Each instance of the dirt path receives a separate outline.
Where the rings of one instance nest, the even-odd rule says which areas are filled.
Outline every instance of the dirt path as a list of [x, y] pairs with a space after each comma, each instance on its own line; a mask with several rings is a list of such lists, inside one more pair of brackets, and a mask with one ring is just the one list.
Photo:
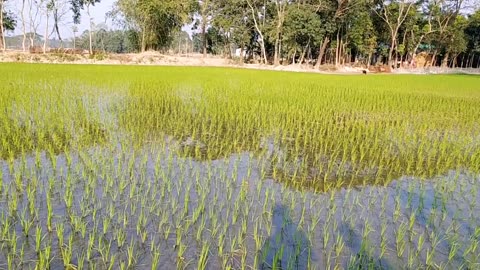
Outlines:
[[[109, 65], [137, 65], [160, 66], [186, 66], [221, 67], [227, 67], [266, 70], [270, 70], [296, 72], [304, 72], [326, 74], [343, 74], [358, 75], [362, 74], [363, 68], [345, 66], [338, 68], [334, 66], [322, 66], [320, 70], [315, 69], [311, 66], [305, 65], [282, 65], [278, 66], [255, 64], [240, 64], [232, 60], [219, 57], [211, 56], [203, 58], [201, 54], [181, 55], [166, 55], [151, 51], [143, 53], [133, 54], [106, 54], [91, 56], [87, 54], [63, 54], [59, 53], [37, 54], [32, 54], [19, 51], [8, 51], [4, 53], [0, 53], [0, 62], [46, 63], [55, 64], [86, 64]], [[474, 69], [470, 70], [462, 69], [447, 69], [435, 68], [423, 69], [400, 69], [392, 72], [396, 74], [428, 74], [451, 73], [457, 73], [480, 74], [480, 69]]]

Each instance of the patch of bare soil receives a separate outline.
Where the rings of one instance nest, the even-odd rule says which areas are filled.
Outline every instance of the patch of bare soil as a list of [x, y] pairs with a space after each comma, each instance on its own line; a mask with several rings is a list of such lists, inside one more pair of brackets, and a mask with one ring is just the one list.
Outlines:
[[230, 67], [251, 69], [284, 71], [295, 72], [306, 72], [328, 74], [357, 74], [380, 73], [413, 74], [463, 73], [480, 74], [480, 69], [467, 70], [463, 69], [443, 69], [431, 67], [411, 69], [400, 69], [392, 70], [380, 66], [367, 69], [362, 67], [346, 66], [337, 67], [333, 65], [324, 65], [317, 69], [310, 65], [302, 65], [296, 64], [273, 66], [274, 65], [252, 64], [241, 64], [233, 60], [209, 55], [205, 58], [200, 54], [178, 55], [168, 55], [153, 51], [149, 51], [142, 53], [120, 54], [112, 54], [98, 53], [91, 55], [84, 51], [78, 50], [74, 52], [66, 50], [62, 51], [54, 50], [46, 54], [39, 52], [32, 53], [12, 50], [0, 53], [0, 62], [46, 63], [56, 64], [60, 63], [77, 64], [121, 65], [141, 65], [164, 66], [194, 66], [217, 67]]

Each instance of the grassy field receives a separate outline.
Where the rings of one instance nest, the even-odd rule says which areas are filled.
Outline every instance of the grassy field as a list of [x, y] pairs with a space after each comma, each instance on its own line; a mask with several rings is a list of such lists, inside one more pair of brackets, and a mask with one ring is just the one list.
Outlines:
[[304, 74], [218, 68], [1, 64], [0, 73], [0, 269], [429, 269], [480, 269], [480, 77], [463, 75], [436, 76], [384, 75], [353, 76]]

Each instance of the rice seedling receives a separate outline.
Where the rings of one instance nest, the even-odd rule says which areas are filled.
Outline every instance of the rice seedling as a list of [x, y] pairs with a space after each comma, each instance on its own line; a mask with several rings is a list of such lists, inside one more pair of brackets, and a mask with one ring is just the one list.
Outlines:
[[478, 218], [480, 142], [478, 77], [469, 76], [340, 76], [208, 68], [65, 66], [6, 64], [0, 67], [0, 249], [1, 267], [48, 269], [60, 265], [72, 269], [157, 269], [161, 268], [236, 269], [311, 269], [332, 268], [336, 269], [427, 268], [478, 268], [479, 222]]

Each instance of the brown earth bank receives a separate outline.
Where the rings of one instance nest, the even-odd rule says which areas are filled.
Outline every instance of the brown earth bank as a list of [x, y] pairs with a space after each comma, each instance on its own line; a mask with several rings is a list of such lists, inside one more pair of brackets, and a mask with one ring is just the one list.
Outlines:
[[235, 60], [209, 55], [205, 59], [201, 54], [175, 55], [162, 54], [158, 52], [152, 51], [142, 53], [120, 54], [114, 54], [96, 53], [91, 55], [83, 50], [61, 50], [63, 51], [52, 50], [45, 54], [38, 52], [27, 52], [12, 50], [8, 50], [0, 54], [0, 62], [39, 63], [62, 64], [87, 64], [110, 65], [140, 65], [163, 66], [194, 66], [217, 67], [229, 67], [268, 70], [274, 70], [296, 72], [306, 72], [330, 74], [359, 74], [382, 73], [407, 74], [453, 74], [457, 73], [472, 74], [480, 74], [480, 69], [444, 68], [437, 67], [403, 68], [393, 69], [387, 66], [376, 66], [364, 67], [356, 65], [345, 65], [341, 66], [327, 65], [323, 65], [319, 69], [315, 69], [312, 65], [301, 65], [297, 64], [283, 65], [245, 64]]

